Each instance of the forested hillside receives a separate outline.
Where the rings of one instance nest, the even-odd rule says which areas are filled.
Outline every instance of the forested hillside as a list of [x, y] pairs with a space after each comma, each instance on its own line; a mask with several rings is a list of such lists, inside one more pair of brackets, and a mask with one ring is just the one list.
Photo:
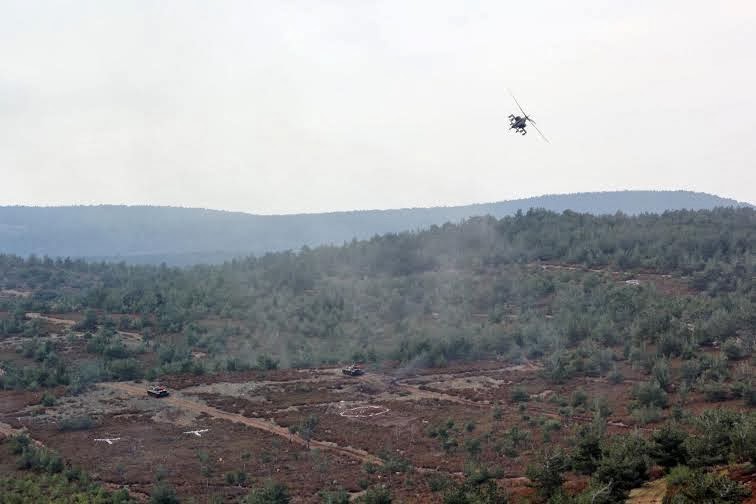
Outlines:
[[[120, 329], [182, 335], [177, 345], [174, 337], [166, 363], [191, 363], [190, 350], [196, 344], [222, 360], [228, 352], [251, 366], [260, 355], [271, 355], [289, 365], [310, 365], [367, 356], [405, 359], [421, 354], [444, 360], [477, 357], [491, 352], [543, 356], [580, 344], [645, 344], [667, 339], [678, 354], [691, 345], [740, 335], [752, 337], [756, 318], [753, 290], [756, 212], [748, 208], [710, 211], [684, 211], [634, 217], [532, 211], [503, 219], [477, 218], [416, 233], [390, 234], [337, 247], [325, 247], [239, 259], [217, 266], [199, 266], [188, 269], [0, 256], [0, 282], [5, 290], [31, 293], [28, 297], [6, 299], [4, 309], [37, 312], [88, 312], [82, 327], [95, 329], [98, 315], [108, 321], [108, 314], [129, 314], [118, 318]], [[679, 300], [665, 296], [653, 282], [634, 287], [600, 272], [653, 272], [678, 277]], [[7, 334], [24, 330], [23, 317], [3, 322]], [[539, 266], [551, 263], [586, 267], [588, 274]], [[202, 322], [213, 319], [226, 321], [220, 331]], [[691, 335], [686, 328], [691, 324], [697, 329]]]
[[[323, 246], [186, 268], [0, 255], [0, 397], [0, 433], [27, 430], [104, 480], [156, 495], [185, 496], [255, 502], [288, 502], [289, 489], [305, 502], [348, 502], [346, 489], [363, 502], [411, 501], [420, 494], [435, 503], [521, 502], [574, 504], [621, 503], [648, 479], [661, 477], [650, 490], [684, 504], [741, 502], [751, 491], [756, 455], [756, 385], [753, 379], [753, 350], [756, 339], [756, 211], [748, 207], [626, 216], [533, 210], [504, 218], [478, 217], [421, 231], [387, 234], [338, 246]], [[5, 450], [17, 454], [25, 483], [0, 482], [15, 497], [44, 495], [45, 474], [74, 474], [56, 453], [38, 450], [27, 437], [17, 437]], [[77, 479], [53, 476], [61, 495], [104, 492]], [[170, 385], [172, 397], [145, 401], [142, 378]], [[333, 366], [361, 361], [369, 368], [365, 377], [345, 377]], [[103, 450], [91, 438], [130, 436]], [[166, 460], [176, 469], [153, 482], [155, 472]], [[192, 410], [210, 415], [187, 428]], [[374, 418], [347, 418], [364, 411], [381, 412]], [[186, 429], [205, 427], [207, 439]]]
[[220, 262], [231, 258], [326, 244], [340, 244], [353, 239], [366, 239], [378, 234], [422, 229], [475, 216], [488, 215], [499, 218], [532, 208], [541, 208], [558, 212], [569, 210], [597, 215], [621, 212], [631, 215], [647, 212], [661, 213], [667, 210], [688, 209], [696, 210], [727, 206], [740, 206], [738, 202], [706, 194], [681, 191], [625, 191], [548, 196], [470, 206], [272, 216], [187, 208], [104, 206], [80, 207], [0, 207], [0, 252], [26, 256], [31, 254], [61, 257], [120, 260], [136, 263], [183, 265]]

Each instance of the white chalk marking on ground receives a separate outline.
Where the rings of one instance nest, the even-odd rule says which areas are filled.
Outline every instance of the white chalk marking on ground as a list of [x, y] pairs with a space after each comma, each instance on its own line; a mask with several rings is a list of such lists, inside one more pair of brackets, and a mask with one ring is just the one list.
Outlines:
[[194, 430], [182, 432], [185, 434], [193, 434], [198, 437], [201, 437], [201, 434], [209, 431], [209, 429], [200, 429], [198, 430]]
[[365, 406], [360, 406], [348, 409], [340, 412], [339, 415], [343, 417], [352, 418], [366, 418], [376, 416], [387, 413], [389, 409], [383, 406], [371, 405], [367, 405]]

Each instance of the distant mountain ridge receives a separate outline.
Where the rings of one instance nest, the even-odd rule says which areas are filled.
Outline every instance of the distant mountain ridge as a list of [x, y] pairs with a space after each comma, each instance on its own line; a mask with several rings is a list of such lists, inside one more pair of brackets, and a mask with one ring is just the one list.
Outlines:
[[107, 260], [122, 260], [133, 263], [166, 263], [176, 265], [220, 262], [234, 257], [327, 244], [338, 244], [355, 239], [364, 239], [379, 234], [420, 229], [482, 215], [489, 215], [499, 218], [532, 208], [542, 208], [558, 212], [569, 210], [582, 213], [607, 214], [622, 212], [627, 214], [652, 213], [683, 209], [694, 210], [751, 205], [709, 194], [686, 191], [614, 191], [541, 196], [515, 200], [463, 206], [282, 215], [262, 215], [204, 209], [150, 206], [119, 206], [115, 205], [44, 207], [0, 206], [0, 253], [47, 255], [53, 257], [79, 257]]

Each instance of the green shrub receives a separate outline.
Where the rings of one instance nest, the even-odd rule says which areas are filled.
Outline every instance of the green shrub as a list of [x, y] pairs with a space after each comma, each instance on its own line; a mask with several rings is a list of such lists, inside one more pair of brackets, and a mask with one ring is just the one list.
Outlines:
[[602, 455], [602, 449], [601, 445], [602, 437], [602, 430], [593, 426], [582, 426], [578, 431], [576, 436], [574, 448], [571, 454], [571, 465], [574, 470], [583, 474], [592, 474], [595, 470]]
[[13, 454], [20, 454], [31, 444], [31, 440], [26, 434], [21, 434], [10, 437], [10, 441], [11, 449]]
[[709, 402], [720, 402], [725, 401], [729, 399], [729, 392], [726, 386], [722, 383], [714, 382], [716, 383], [707, 383], [702, 387], [702, 391], [704, 395], [705, 400]]
[[667, 393], [656, 382], [648, 383], [649, 382], [636, 385], [633, 392], [634, 397], [640, 406], [650, 407], [665, 408], [668, 403]]
[[45, 471], [50, 474], [56, 474], [62, 472], [64, 468], [63, 460], [60, 456], [53, 452], [44, 448], [39, 448], [30, 445], [22, 451], [17, 462], [17, 468], [27, 470], [38, 470]]
[[502, 411], [501, 406], [497, 405], [493, 407], [492, 418], [497, 421], [502, 419]]
[[140, 363], [138, 360], [131, 358], [119, 359], [111, 361], [107, 367], [115, 380], [125, 381], [130, 380], [137, 380], [143, 376], [143, 371]]
[[654, 364], [651, 373], [654, 379], [661, 389], [664, 390], [668, 390], [671, 383], [671, 378], [669, 368], [667, 361], [663, 359], [658, 359]]
[[588, 396], [584, 390], [579, 388], [575, 390], [572, 394], [570, 399], [570, 403], [572, 407], [583, 407], [587, 406]]
[[51, 407], [55, 405], [56, 401], [56, 397], [48, 392], [45, 392], [42, 397], [40, 402], [43, 406], [47, 407]]
[[737, 381], [730, 384], [729, 389], [729, 393], [733, 398], [740, 399], [744, 399], [747, 393], [751, 386], [750, 382]]
[[494, 467], [489, 467], [481, 464], [476, 461], [469, 461], [465, 464], [463, 472], [466, 478], [465, 483], [471, 486], [478, 486], [490, 480], [501, 477], [502, 472], [500, 468]]
[[689, 436], [686, 432], [670, 424], [665, 424], [662, 428], [654, 432], [651, 437], [652, 442], [651, 449], [651, 454], [656, 463], [666, 468], [687, 464], [689, 455], [685, 442]]
[[272, 481], [268, 481], [263, 487], [255, 489], [247, 495], [244, 501], [245, 504], [288, 504], [291, 499], [286, 486], [280, 483]]
[[750, 407], [756, 407], [756, 387], [754, 387], [752, 383], [749, 382], [745, 388], [744, 388], [742, 396], [744, 400], [746, 405]]
[[257, 368], [264, 370], [272, 370], [277, 369], [279, 365], [279, 361], [274, 359], [267, 355], [260, 355], [257, 359]]
[[460, 485], [452, 485], [444, 495], [443, 504], [506, 504], [508, 501], [506, 494], [502, 492], [494, 481], [486, 481], [485, 483], [478, 485], [467, 483]]
[[544, 432], [554, 432], [560, 430], [562, 426], [561, 422], [557, 420], [553, 419], [549, 419], [544, 423], [543, 428]]
[[673, 357], [681, 355], [683, 353], [684, 341], [676, 335], [669, 333], [663, 333], [659, 340], [659, 352], [666, 357]]
[[374, 487], [368, 489], [362, 498], [361, 502], [365, 504], [392, 504], [392, 499], [389, 490], [383, 487]]
[[511, 402], [518, 403], [528, 402], [530, 398], [529, 394], [523, 389], [518, 387], [514, 389], [511, 393], [510, 398]]
[[386, 473], [400, 473], [407, 472], [411, 467], [410, 461], [394, 454], [389, 453], [382, 455], [382, 459], [384, 463], [381, 469]]
[[609, 417], [612, 413], [612, 410], [609, 404], [607, 397], [603, 396], [594, 398], [593, 409], [594, 413], [600, 418], [605, 419]]
[[746, 347], [742, 341], [738, 338], [730, 338], [725, 340], [721, 347], [721, 351], [724, 356], [729, 360], [738, 360], [743, 358], [748, 355], [748, 351]]
[[175, 490], [172, 486], [164, 482], [160, 482], [153, 487], [150, 496], [150, 504], [179, 504], [180, 502]]
[[671, 469], [666, 479], [669, 486], [678, 486], [684, 484], [690, 480], [694, 473], [692, 469], [684, 465], [679, 465]]
[[505, 432], [506, 439], [510, 442], [513, 447], [518, 447], [524, 442], [530, 439], [531, 435], [529, 431], [520, 429], [516, 426], [513, 426]]
[[465, 448], [470, 455], [470, 456], [474, 458], [481, 454], [481, 443], [480, 439], [474, 438], [466, 441], [465, 444]]
[[248, 478], [247, 474], [244, 471], [238, 470], [237, 471], [233, 471], [225, 474], [225, 480], [227, 484], [232, 485], [242, 485], [247, 482]]
[[431, 473], [427, 478], [428, 486], [432, 492], [437, 492], [445, 490], [449, 487], [451, 483], [452, 483], [450, 479], [442, 474], [436, 473]]
[[747, 497], [751, 495], [751, 490], [744, 485], [732, 480], [721, 474], [698, 470], [694, 471], [684, 467], [674, 468], [668, 480], [667, 496], [665, 498], [665, 503], [680, 504], [729, 504], [742, 502]]
[[515, 459], [515, 458], [519, 457], [519, 453], [517, 449], [515, 447], [511, 446], [504, 446], [503, 450], [501, 451], [503, 455], [511, 459]]
[[683, 382], [689, 385], [693, 384], [700, 375], [702, 370], [699, 360], [685, 360], [682, 364], [680, 368], [680, 372]]
[[349, 493], [343, 489], [336, 489], [338, 490], [326, 491], [322, 491], [319, 493], [321, 500], [322, 504], [349, 504]]
[[564, 480], [564, 473], [568, 467], [568, 459], [561, 450], [543, 452], [538, 459], [529, 465], [526, 471], [526, 475], [531, 481], [537, 492], [542, 498], [547, 499], [560, 490]]
[[72, 479], [60, 474], [30, 473], [11, 477], [0, 477], [0, 502], [7, 503], [41, 503], [46, 502], [128, 504], [135, 503], [126, 490], [110, 492], [98, 484], [89, 482], [86, 478], [78, 479]]
[[450, 453], [454, 452], [457, 448], [459, 445], [456, 439], [454, 438], [448, 438], [443, 441], [442, 446], [445, 452]]
[[612, 483], [609, 495], [614, 500], [609, 502], [623, 502], [630, 490], [641, 485], [648, 478], [648, 469], [650, 465], [648, 444], [642, 437], [635, 435], [627, 435], [625, 436], [615, 436], [602, 447], [602, 456], [594, 473], [594, 479], [602, 484]]
[[616, 366], [614, 366], [612, 370], [607, 377], [609, 382], [612, 384], [619, 384], [623, 382], [624, 381], [624, 377], [622, 373], [618, 370]]
[[689, 466], [694, 467], [705, 467], [724, 463], [728, 460], [733, 449], [733, 435], [739, 425], [743, 424], [744, 418], [742, 414], [730, 410], [720, 409], [708, 409], [698, 416], [694, 418], [692, 422], [696, 429], [696, 435], [687, 437], [685, 446], [689, 454]]
[[655, 422], [662, 418], [662, 411], [658, 407], [652, 406], [640, 406], [642, 407], [635, 408], [632, 412], [632, 417], [637, 423], [641, 425], [645, 425], [650, 423]]
[[94, 420], [86, 414], [81, 416], [71, 417], [65, 419], [60, 422], [58, 427], [60, 431], [65, 432], [70, 431], [87, 430], [92, 428], [95, 424]]

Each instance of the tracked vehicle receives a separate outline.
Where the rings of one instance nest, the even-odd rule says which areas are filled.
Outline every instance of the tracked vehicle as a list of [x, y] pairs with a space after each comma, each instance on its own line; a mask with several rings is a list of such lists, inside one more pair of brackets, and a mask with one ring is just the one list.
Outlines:
[[345, 375], [350, 376], [360, 376], [364, 374], [366, 372], [360, 366], [356, 365], [353, 364], [342, 369], [342, 373]]
[[147, 393], [149, 396], [159, 398], [168, 396], [169, 394], [168, 390], [164, 386], [158, 385], [153, 385], [147, 388]]

